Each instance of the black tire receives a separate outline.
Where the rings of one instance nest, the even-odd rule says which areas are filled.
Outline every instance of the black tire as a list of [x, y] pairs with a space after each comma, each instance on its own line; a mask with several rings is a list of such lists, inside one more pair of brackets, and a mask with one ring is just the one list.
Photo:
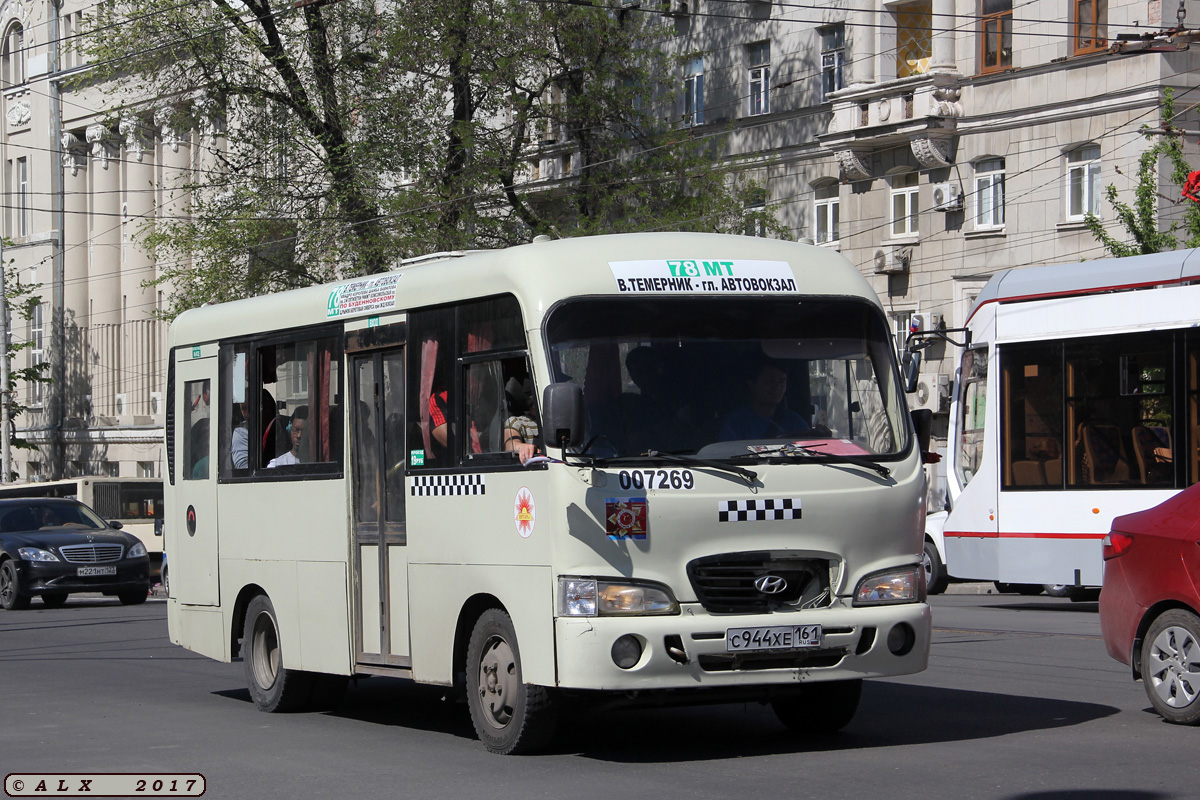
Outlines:
[[123, 591], [116, 593], [122, 605], [138, 605], [146, 602], [148, 595], [148, 589], [137, 589], [133, 590]]
[[264, 712], [288, 712], [301, 710], [307, 707], [311, 699], [314, 682], [314, 674], [283, 667], [283, 655], [276, 613], [268, 596], [258, 595], [251, 600], [247, 608], [241, 652], [250, 694], [256, 706]]
[[22, 591], [18, 574], [14, 563], [10, 560], [6, 560], [0, 566], [0, 606], [7, 610], [23, 610], [29, 607], [31, 597]]
[[49, 608], [59, 608], [65, 605], [68, 598], [68, 593], [43, 593], [40, 597], [43, 605]]
[[554, 692], [547, 687], [525, 684], [522, 679], [519, 648], [510, 616], [504, 610], [493, 608], [485, 611], [475, 623], [467, 648], [466, 678], [468, 704], [473, 725], [478, 737], [489, 751], [503, 755], [533, 752], [549, 743], [556, 732], [560, 709]]
[[936, 595], [944, 592], [948, 584], [948, 576], [944, 564], [941, 559], [936, 546], [931, 540], [926, 540], [924, 544], [923, 560], [927, 583], [927, 594]]
[[1154, 708], [1167, 722], [1184, 725], [1200, 725], [1200, 618], [1185, 609], [1171, 609], [1156, 618], [1146, 633], [1140, 656], [1141, 673], [1147, 695]]
[[1070, 597], [1074, 587], [1070, 585], [1044, 584], [1043, 587], [1045, 594], [1051, 597], [1062, 598]]
[[860, 701], [863, 681], [858, 679], [840, 681], [820, 682], [805, 685], [798, 694], [790, 694], [786, 697], [773, 700], [771, 705], [779, 720], [793, 732], [807, 736], [821, 736], [835, 733], [847, 725], [856, 714]]
[[161, 578], [164, 594], [168, 598], [170, 597], [169, 582], [169, 569], [167, 565], [164, 565], [161, 570]]

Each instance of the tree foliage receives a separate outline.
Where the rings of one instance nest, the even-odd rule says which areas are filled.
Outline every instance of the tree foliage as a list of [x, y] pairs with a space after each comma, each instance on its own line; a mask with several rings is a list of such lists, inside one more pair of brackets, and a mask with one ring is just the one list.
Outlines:
[[[1085, 218], [1085, 224], [1093, 235], [1113, 257], [1124, 257], [1173, 250], [1182, 246], [1176, 235], [1181, 223], [1176, 220], [1163, 230], [1160, 223], [1160, 200], [1183, 205], [1182, 225], [1184, 236], [1182, 247], [1200, 247], [1200, 204], [1179, 197], [1178, 192], [1186, 184], [1191, 168], [1184, 157], [1182, 135], [1171, 128], [1175, 115], [1173, 91], [1168, 87], [1164, 91], [1161, 115], [1163, 128], [1153, 129], [1143, 126], [1142, 135], [1151, 143], [1139, 158], [1133, 205], [1117, 200], [1117, 189], [1112, 183], [1105, 187], [1105, 197], [1114, 212], [1116, 219], [1132, 241], [1122, 242], [1109, 233], [1099, 218], [1089, 213]], [[1167, 197], [1160, 192], [1159, 163], [1164, 157], [1170, 167], [1170, 180], [1177, 188], [1175, 197]]]
[[[660, 16], [616, 6], [506, 0], [425, 0], [420, 3], [378, 3], [373, 0], [316, 0], [294, 7], [291, 0], [117, 0], [95, 16], [79, 47], [93, 67], [81, 80], [108, 91], [124, 114], [167, 108], [175, 130], [214, 130], [189, 181], [189, 213], [161, 216], [143, 234], [176, 289], [172, 313], [191, 306], [388, 269], [399, 259], [435, 251], [506, 246], [543, 234], [562, 236], [653, 229], [739, 231], [748, 224], [745, 207], [759, 189], [721, 166], [715, 137], [696, 138], [673, 112], [679, 61], [660, 46], [673, 32]], [[774, 231], [783, 230], [768, 212], [757, 211], [753, 223]]]

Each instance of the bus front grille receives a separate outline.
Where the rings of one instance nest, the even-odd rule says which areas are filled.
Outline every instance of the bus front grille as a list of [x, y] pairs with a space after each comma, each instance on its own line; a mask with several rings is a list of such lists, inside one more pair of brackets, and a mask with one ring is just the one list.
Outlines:
[[78, 545], [67, 545], [59, 548], [65, 561], [73, 563], [91, 564], [115, 562], [120, 560], [123, 554], [124, 547], [119, 544], [80, 544]]
[[724, 554], [696, 559], [688, 563], [687, 572], [697, 599], [707, 611], [717, 613], [762, 613], [767, 611], [830, 606], [832, 599], [829, 587], [830, 561], [776, 551], [760, 551]]

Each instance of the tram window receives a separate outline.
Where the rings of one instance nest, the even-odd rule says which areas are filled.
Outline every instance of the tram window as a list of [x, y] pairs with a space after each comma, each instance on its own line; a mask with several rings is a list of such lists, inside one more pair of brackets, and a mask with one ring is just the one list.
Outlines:
[[1038, 489], [1062, 489], [1062, 425], [1063, 405], [1061, 364], [1062, 358], [1061, 344], [1017, 346], [1004, 348], [1002, 363], [1002, 437], [1001, 448], [1003, 488]]

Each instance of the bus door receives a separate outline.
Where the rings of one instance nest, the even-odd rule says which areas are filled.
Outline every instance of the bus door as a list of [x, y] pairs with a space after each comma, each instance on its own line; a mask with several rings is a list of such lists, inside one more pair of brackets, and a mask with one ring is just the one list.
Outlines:
[[217, 396], [218, 361], [215, 344], [202, 347], [177, 349], [173, 354], [175, 360], [175, 436], [173, 461], [176, 466], [173, 496], [175, 500], [164, 522], [169, 543], [166, 547], [170, 580], [170, 595], [181, 603], [191, 605], [219, 605], [217, 498], [217, 465], [215, 460], [217, 427], [211, 400]]
[[350, 420], [352, 469], [356, 662], [364, 664], [409, 667], [408, 584], [404, 488], [405, 482], [404, 347], [393, 347], [365, 353], [350, 353], [350, 369], [352, 391]]

